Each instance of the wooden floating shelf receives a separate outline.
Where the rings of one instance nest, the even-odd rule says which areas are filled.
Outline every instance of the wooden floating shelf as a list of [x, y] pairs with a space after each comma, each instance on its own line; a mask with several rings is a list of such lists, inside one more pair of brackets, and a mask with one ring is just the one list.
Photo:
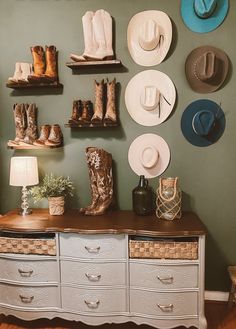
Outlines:
[[42, 146], [30, 145], [31, 144], [27, 145], [14, 145], [9, 143], [7, 144], [8, 148], [12, 149], [27, 150], [46, 149], [52, 149], [61, 147], [64, 145], [50, 146], [46, 145]]
[[64, 85], [58, 82], [53, 82], [55, 83], [6, 83], [6, 87], [13, 89], [29, 89], [46, 88], [62, 88], [63, 86]]
[[65, 123], [65, 127], [74, 128], [100, 128], [98, 127], [104, 128], [115, 127], [119, 126], [119, 124], [118, 122], [114, 123], [107, 123], [103, 122], [93, 123], [78, 123], [70, 122], [66, 124]]
[[120, 60], [105, 60], [103, 61], [88, 61], [74, 62], [76, 61], [71, 62], [67, 62], [66, 65], [67, 66], [72, 69], [79, 69], [93, 67], [106, 67], [111, 66], [109, 67], [121, 66], [122, 64]]

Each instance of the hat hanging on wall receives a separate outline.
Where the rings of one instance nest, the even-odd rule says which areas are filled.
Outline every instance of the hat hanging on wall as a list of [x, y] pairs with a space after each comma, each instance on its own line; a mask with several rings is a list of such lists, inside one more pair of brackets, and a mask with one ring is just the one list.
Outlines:
[[194, 32], [203, 33], [209, 32], [217, 28], [224, 20], [227, 14], [229, 6], [228, 0], [181, 0], [181, 12], [182, 18], [187, 27]]
[[225, 52], [221, 49], [210, 46], [202, 46], [193, 50], [188, 56], [185, 63], [185, 69], [186, 77], [192, 89], [197, 92], [202, 93], [208, 93], [216, 91], [222, 85], [226, 78], [228, 72], [229, 66], [229, 61], [227, 56]]
[[147, 126], [152, 126], [157, 125], [161, 123], [167, 119], [173, 109], [175, 103], [176, 95], [175, 87], [172, 81], [165, 73], [155, 70], [147, 70], [139, 73], [134, 76], [129, 82], [126, 88], [125, 93], [125, 101], [127, 109], [129, 113], [133, 120], [142, 125]]
[[195, 101], [188, 105], [183, 114], [181, 120], [181, 126], [182, 132], [185, 138], [193, 145], [203, 147], [208, 146], [216, 142], [222, 135], [224, 131], [226, 122], [225, 121], [225, 116], [220, 104], [218, 104], [210, 100], [205, 99], [201, 99]]
[[128, 49], [133, 60], [138, 64], [144, 66], [151, 66], [156, 65], [162, 62], [166, 56], [169, 50], [171, 44], [172, 36], [172, 28], [171, 21], [168, 15], [162, 11], [152, 10], [144, 11], [138, 13], [132, 17], [128, 25], [127, 34]]
[[168, 145], [163, 138], [155, 134], [144, 134], [137, 137], [131, 144], [129, 148], [128, 154], [128, 158], [129, 164], [132, 170], [138, 175], [143, 175], [147, 178], [151, 178], [156, 177], [162, 174], [167, 168], [169, 164], [170, 158], [170, 151]]

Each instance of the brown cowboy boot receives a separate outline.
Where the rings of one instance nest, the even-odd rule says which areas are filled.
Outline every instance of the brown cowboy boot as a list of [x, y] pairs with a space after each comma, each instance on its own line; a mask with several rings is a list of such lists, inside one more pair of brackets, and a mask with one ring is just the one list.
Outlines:
[[104, 119], [104, 121], [108, 123], [110, 122], [114, 123], [117, 121], [116, 110], [116, 95], [115, 91], [116, 87], [116, 79], [115, 79], [111, 82], [107, 81], [107, 96], [106, 113]]
[[83, 213], [87, 212], [85, 211], [90, 211], [96, 207], [99, 196], [98, 190], [96, 177], [95, 173], [97, 165], [96, 156], [93, 152], [97, 149], [93, 147], [89, 147], [87, 148], [86, 149], [86, 154], [87, 162], [89, 170], [90, 185], [92, 194], [92, 200], [90, 205], [86, 207], [82, 208], [80, 208], [80, 212]]
[[26, 115], [25, 108], [24, 104], [14, 104], [13, 107], [14, 118], [15, 126], [15, 133], [16, 135], [14, 140], [9, 140], [8, 145], [9, 146], [19, 145], [20, 143], [24, 141], [25, 136], [26, 122]]
[[39, 138], [34, 141], [33, 144], [33, 145], [38, 146], [44, 146], [46, 141], [48, 140], [50, 134], [51, 126], [49, 125], [43, 125], [40, 127], [40, 131]]
[[57, 60], [57, 54], [56, 47], [52, 45], [53, 46], [45, 46], [46, 67], [46, 70], [44, 76], [45, 81], [52, 82], [57, 81], [58, 79]]
[[43, 76], [45, 72], [45, 54], [43, 48], [40, 46], [33, 46], [35, 47], [30, 47], [31, 53], [32, 53], [33, 61], [34, 74], [28, 76], [28, 81], [32, 83], [39, 83], [44, 81], [43, 78], [44, 80]]
[[25, 104], [26, 109], [27, 121], [26, 135], [24, 139], [24, 143], [29, 144], [33, 144], [34, 141], [38, 138], [37, 127], [37, 108], [35, 104], [34, 103], [29, 105], [27, 104]]
[[59, 125], [57, 124], [55, 124], [51, 126], [50, 133], [48, 138], [49, 139], [45, 141], [45, 145], [50, 146], [61, 146], [63, 142], [63, 137], [61, 129]]
[[77, 100], [73, 101], [72, 115], [70, 120], [68, 121], [71, 123], [78, 123], [82, 113], [82, 101], [80, 100]]
[[88, 157], [88, 163], [90, 162], [94, 165], [96, 184], [99, 196], [96, 202], [96, 206], [85, 211], [85, 215], [100, 215], [104, 213], [108, 208], [111, 204], [113, 200], [113, 187], [112, 164], [112, 158], [111, 154], [102, 149], [92, 148], [92, 153], [91, 151]]
[[94, 83], [95, 89], [95, 99], [94, 108], [94, 112], [93, 116], [91, 120], [93, 122], [100, 122], [103, 120], [104, 110], [104, 80], [102, 80], [99, 84], [95, 79]]
[[92, 112], [92, 105], [91, 101], [87, 100], [89, 101], [81, 101], [82, 109], [81, 115], [78, 120], [79, 120], [79, 123], [89, 123], [91, 122]]

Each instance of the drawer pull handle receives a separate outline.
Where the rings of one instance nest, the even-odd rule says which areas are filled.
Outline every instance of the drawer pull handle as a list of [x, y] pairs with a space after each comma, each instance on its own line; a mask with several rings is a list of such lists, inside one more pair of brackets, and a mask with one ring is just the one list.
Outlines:
[[33, 274], [33, 270], [23, 271], [25, 270], [18, 269], [18, 271], [21, 277], [29, 277]]
[[28, 296], [19, 295], [20, 299], [21, 299], [22, 303], [27, 303], [28, 304], [32, 302], [34, 298], [34, 296], [26, 297]]
[[157, 275], [158, 280], [162, 282], [164, 284], [172, 284], [173, 282], [173, 276], [162, 277], [158, 276]]
[[98, 253], [100, 249], [100, 246], [96, 247], [91, 247], [85, 246], [85, 249], [90, 253]]
[[84, 300], [85, 303], [89, 308], [94, 309], [99, 307], [97, 306], [101, 303], [100, 302], [99, 300], [94, 301], [90, 301]]
[[157, 304], [158, 307], [164, 312], [172, 312], [174, 307], [174, 305], [173, 304], [165, 305]]
[[101, 278], [101, 274], [97, 275], [86, 273], [85, 272], [86, 277], [91, 281], [99, 281]]

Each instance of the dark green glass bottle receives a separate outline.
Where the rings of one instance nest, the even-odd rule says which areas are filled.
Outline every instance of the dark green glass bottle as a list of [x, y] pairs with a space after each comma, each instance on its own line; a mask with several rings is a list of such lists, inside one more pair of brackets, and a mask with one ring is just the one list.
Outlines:
[[138, 186], [133, 189], [132, 193], [133, 211], [138, 215], [147, 215], [152, 213], [153, 211], [153, 193], [152, 189], [148, 186], [148, 181], [143, 174], [140, 177]]

